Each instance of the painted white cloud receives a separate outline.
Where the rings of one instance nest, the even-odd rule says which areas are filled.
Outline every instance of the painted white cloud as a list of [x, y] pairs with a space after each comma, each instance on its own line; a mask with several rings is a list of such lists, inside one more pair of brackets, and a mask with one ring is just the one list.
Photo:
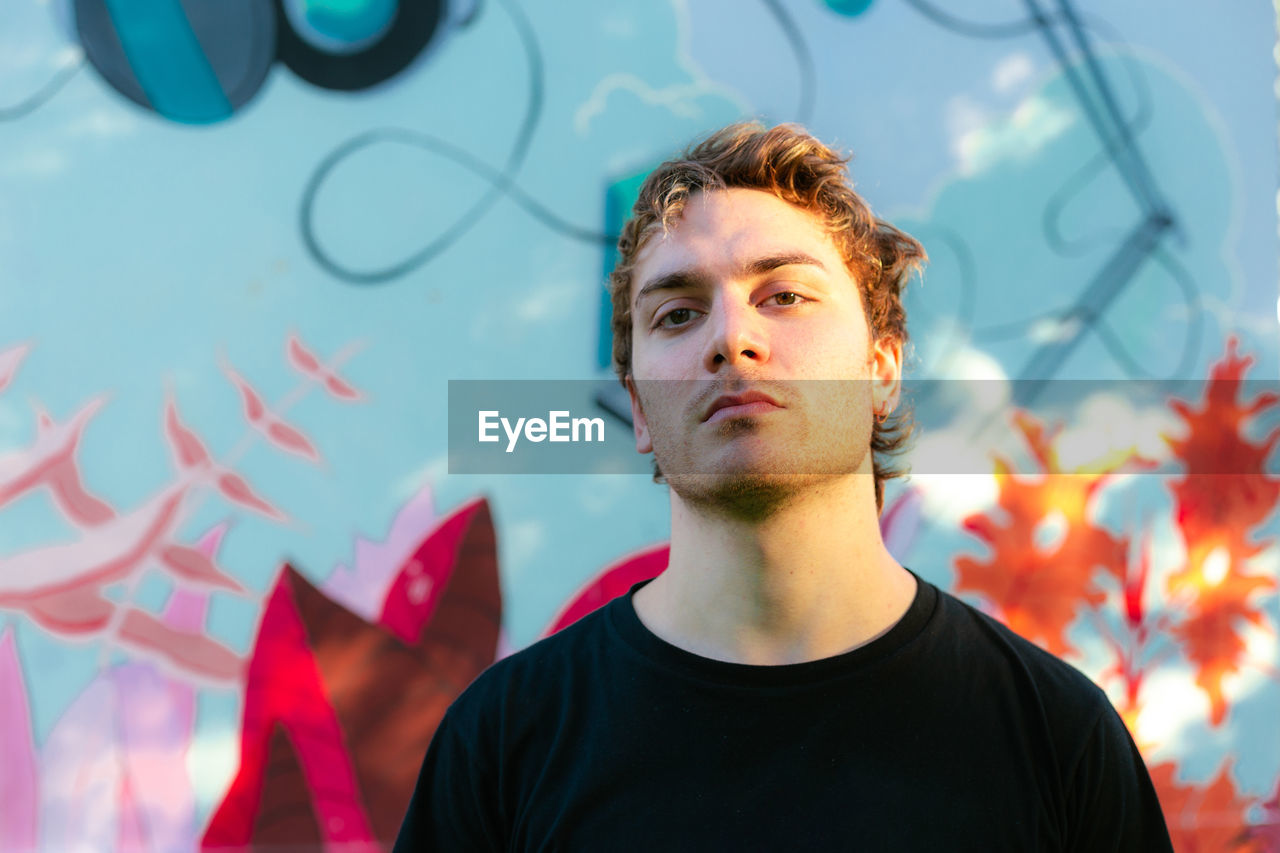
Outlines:
[[228, 728], [197, 733], [192, 739], [187, 754], [186, 765], [198, 809], [207, 808], [219, 801], [234, 778], [239, 765], [240, 736], [237, 730]]
[[1145, 677], [1141, 696], [1142, 708], [1136, 719], [1136, 737], [1141, 742], [1159, 744], [1162, 752], [1175, 756], [1185, 751], [1184, 734], [1189, 727], [1203, 724], [1210, 711], [1208, 698], [1195, 684], [1186, 672], [1168, 667], [1160, 667], [1153, 670]]
[[948, 125], [952, 135], [951, 147], [961, 173], [966, 176], [974, 176], [1005, 160], [1025, 161], [1033, 157], [1049, 143], [1064, 133], [1075, 121], [1075, 114], [1037, 95], [1024, 101], [1006, 118], [986, 121], [983, 109], [967, 98], [948, 107]]
[[1165, 405], [1136, 406], [1117, 391], [1100, 391], [1087, 399], [1079, 408], [1073, 422], [1065, 427], [1056, 444], [1062, 468], [1070, 470], [1096, 462], [1109, 454], [1133, 449], [1146, 458], [1164, 461], [1169, 455], [1168, 445], [1161, 436], [1178, 434], [1180, 421]]
[[[923, 500], [923, 514], [932, 521], [955, 527], [968, 516], [985, 510], [994, 505], [998, 497], [998, 490], [994, 476], [987, 474], [941, 474], [917, 473], [926, 469], [917, 461], [920, 457], [919, 445], [913, 454], [911, 483], [920, 490]], [[953, 450], [962, 453], [964, 449], [960, 441], [950, 445], [938, 445], [933, 451]], [[988, 459], [977, 460], [989, 464]]]
[[959, 399], [942, 401], [953, 411], [964, 414], [943, 430], [925, 430], [920, 433], [911, 451], [912, 482], [923, 494], [925, 515], [956, 526], [964, 517], [994, 505], [998, 495], [991, 455], [993, 449], [1008, 454], [1010, 448], [993, 448], [989, 442], [974, 439], [982, 425], [1007, 410], [1011, 396], [1011, 387], [1006, 373], [996, 360], [975, 347], [963, 346], [947, 361], [945, 372], [937, 377], [955, 381], [944, 382], [938, 394], [958, 395]]
[[989, 110], [968, 94], [960, 93], [949, 99], [946, 105], [944, 122], [950, 140], [953, 155], [959, 158], [959, 142], [964, 138], [979, 131], [990, 124], [995, 120]]
[[693, 59], [690, 47], [690, 17], [686, 0], [671, 0], [672, 9], [676, 19], [677, 41], [674, 59], [676, 66], [689, 76], [687, 81], [666, 86], [655, 86], [633, 72], [619, 71], [602, 76], [586, 100], [575, 110], [573, 122], [575, 132], [580, 135], [587, 134], [594, 119], [605, 113], [614, 95], [620, 92], [630, 93], [647, 105], [665, 109], [682, 118], [698, 118], [704, 110], [698, 101], [708, 97], [728, 99], [743, 112], [750, 112], [750, 106], [738, 91], [710, 78]]
[[1011, 92], [1029, 80], [1034, 72], [1034, 64], [1029, 55], [1023, 52], [1016, 52], [1001, 59], [994, 68], [991, 79], [992, 88], [999, 93], [1006, 94]]

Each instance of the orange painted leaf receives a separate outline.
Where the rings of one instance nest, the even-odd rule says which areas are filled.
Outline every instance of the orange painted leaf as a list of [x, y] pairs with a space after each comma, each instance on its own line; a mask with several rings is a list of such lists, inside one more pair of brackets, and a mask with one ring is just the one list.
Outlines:
[[[1015, 476], [1007, 460], [995, 458], [999, 513], [976, 513], [965, 519], [962, 525], [990, 548], [985, 560], [965, 555], [956, 559], [956, 591], [982, 594], [997, 608], [999, 617], [1012, 629], [1060, 656], [1073, 651], [1064, 634], [1082, 606], [1097, 607], [1106, 600], [1106, 592], [1094, 582], [1097, 571], [1104, 570], [1124, 582], [1128, 542], [1093, 524], [1089, 516], [1094, 495], [1114, 471], [1128, 464], [1133, 457], [1117, 459], [1100, 473], [1068, 473], [1060, 471], [1053, 445], [1057, 430], [1048, 430], [1031, 416], [1021, 412], [1013, 419], [1043, 471], [1035, 476]], [[1045, 519], [1057, 518], [1065, 529], [1055, 542], [1044, 548], [1035, 541], [1036, 527]]]
[[1177, 764], [1167, 762], [1149, 767], [1149, 771], [1161, 805], [1175, 850], [1182, 853], [1262, 853], [1265, 849], [1251, 833], [1246, 820], [1246, 812], [1253, 802], [1237, 791], [1230, 775], [1230, 763], [1224, 764], [1214, 779], [1205, 784], [1181, 783], [1175, 779]]
[[1264, 611], [1249, 600], [1257, 591], [1275, 589], [1275, 581], [1269, 578], [1237, 575], [1227, 575], [1221, 583], [1201, 589], [1188, 617], [1172, 626], [1171, 632], [1180, 642], [1188, 660], [1196, 666], [1196, 683], [1209, 697], [1211, 706], [1210, 721], [1214, 726], [1225, 721], [1227, 706], [1222, 684], [1223, 678], [1240, 669], [1246, 649], [1241, 632], [1246, 622], [1262, 628], [1265, 623]]

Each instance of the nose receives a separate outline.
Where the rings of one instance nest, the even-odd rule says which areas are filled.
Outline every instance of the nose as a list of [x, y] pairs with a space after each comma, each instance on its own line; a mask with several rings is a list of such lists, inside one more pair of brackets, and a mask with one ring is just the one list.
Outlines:
[[769, 359], [769, 346], [763, 318], [755, 308], [744, 300], [733, 299], [726, 296], [716, 300], [706, 326], [711, 333], [703, 365], [708, 371], [714, 373], [726, 366], [742, 366], [748, 364], [762, 364]]

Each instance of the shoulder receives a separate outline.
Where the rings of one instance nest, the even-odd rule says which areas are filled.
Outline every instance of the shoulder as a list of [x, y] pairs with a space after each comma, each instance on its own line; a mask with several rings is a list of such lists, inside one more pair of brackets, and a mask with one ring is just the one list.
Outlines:
[[1042, 756], [1049, 799], [1060, 822], [1065, 849], [1086, 851], [1172, 850], [1159, 802], [1139, 750], [1104, 691], [1081, 671], [954, 596], [939, 590], [938, 604], [929, 628], [935, 639], [935, 656], [970, 679], [982, 680], [982, 688], [973, 692], [983, 696], [989, 714], [993, 703], [1004, 703], [1015, 712], [1007, 717], [1010, 728], [1018, 731], [1028, 749], [1022, 754]]
[[1062, 735], [1070, 734], [1077, 739], [1084, 739], [1112, 706], [1104, 691], [1079, 669], [1018, 634], [997, 620], [949, 593], [939, 589], [939, 597], [933, 629], [963, 657], [965, 668], [974, 670], [976, 676], [1003, 677], [1042, 712], [1046, 722]]

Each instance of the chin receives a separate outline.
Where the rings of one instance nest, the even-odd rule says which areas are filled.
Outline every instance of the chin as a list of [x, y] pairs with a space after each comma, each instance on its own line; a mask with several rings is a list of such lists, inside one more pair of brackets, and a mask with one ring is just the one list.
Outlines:
[[751, 521], [766, 518], [794, 501], [803, 491], [803, 487], [792, 482], [798, 475], [758, 474], [726, 475], [686, 474], [667, 478], [672, 491], [693, 510], [729, 516]]
[[853, 470], [842, 473], [807, 471], [799, 474], [793, 465], [790, 474], [775, 468], [746, 467], [726, 469], [712, 473], [704, 472], [666, 475], [667, 482], [673, 492], [687, 505], [695, 510], [733, 517], [748, 521], [759, 521], [847, 477]]
[[871, 454], [868, 446], [846, 434], [817, 448], [805, 437], [776, 435], [753, 429], [741, 429], [730, 441], [719, 438], [705, 446], [687, 446], [669, 448], [672, 452], [656, 454], [663, 476], [673, 493], [691, 508], [749, 519], [762, 518], [801, 499], [815, 496], [856, 474], [871, 474]]

